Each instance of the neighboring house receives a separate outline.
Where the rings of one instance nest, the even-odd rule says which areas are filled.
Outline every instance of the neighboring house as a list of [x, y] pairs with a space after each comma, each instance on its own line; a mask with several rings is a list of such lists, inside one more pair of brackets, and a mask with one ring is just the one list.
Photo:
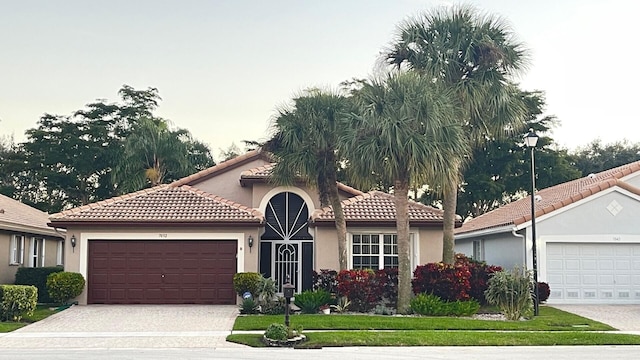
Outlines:
[[[238, 272], [259, 272], [276, 280], [280, 291], [283, 283], [289, 281], [300, 291], [312, 288], [312, 270], [339, 268], [337, 236], [331, 207], [321, 209], [316, 190], [301, 186], [275, 186], [267, 180], [273, 165], [268, 155], [259, 151], [253, 151], [167, 185], [163, 185], [65, 211], [51, 216], [51, 226], [64, 227], [76, 246], [67, 248], [65, 270], [79, 272], [88, 280], [86, 290], [78, 299], [79, 303], [144, 303], [149, 304], [192, 303], [234, 304], [238, 301], [232, 285], [232, 276]], [[339, 183], [348, 230], [349, 250], [349, 265], [353, 268], [380, 268], [397, 266], [397, 246], [394, 202], [390, 194], [374, 191], [367, 194]], [[442, 260], [442, 211], [411, 201], [410, 217], [411, 235], [411, 262], [415, 265]]]
[[48, 226], [48, 214], [0, 194], [0, 258], [2, 262], [0, 269], [0, 284], [14, 284], [16, 271], [20, 267], [37, 267], [63, 265], [64, 259], [64, 230], [60, 231]]
[[[548, 303], [640, 303], [640, 161], [629, 164], [545, 189], [536, 192], [536, 224], [538, 280], [549, 283], [551, 293]], [[526, 264], [528, 269], [532, 269], [531, 198], [527, 197], [472, 219], [456, 230], [456, 250], [488, 263], [502, 266], [508, 269]]]

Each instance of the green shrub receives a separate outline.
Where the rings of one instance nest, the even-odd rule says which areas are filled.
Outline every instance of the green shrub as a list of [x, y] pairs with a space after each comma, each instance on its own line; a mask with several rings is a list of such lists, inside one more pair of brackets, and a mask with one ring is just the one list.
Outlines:
[[288, 338], [289, 331], [286, 325], [279, 323], [273, 323], [269, 325], [264, 334], [265, 337], [272, 340], [277, 340], [281, 341], [289, 339]]
[[55, 301], [62, 304], [67, 304], [72, 299], [80, 295], [84, 289], [85, 283], [85, 279], [80, 273], [70, 272], [53, 272], [47, 278], [47, 289], [51, 298]]
[[260, 311], [262, 314], [275, 315], [280, 315], [285, 314], [286, 304], [286, 299], [283, 297], [278, 297], [277, 299], [267, 302], [261, 300], [260, 305]]
[[260, 279], [258, 286], [257, 295], [260, 300], [261, 304], [264, 302], [270, 302], [273, 300], [276, 293], [276, 285], [275, 281], [271, 278], [264, 278], [261, 274]]
[[426, 316], [446, 316], [446, 306], [444, 301], [439, 297], [435, 295], [431, 294], [421, 293], [412, 298], [410, 302], [410, 307], [413, 313], [414, 313]]
[[271, 323], [268, 327], [264, 334], [265, 337], [271, 340], [284, 341], [295, 337], [301, 335], [302, 331], [302, 326], [299, 325], [295, 327], [287, 327], [286, 325], [279, 323]]
[[447, 302], [435, 295], [422, 293], [413, 298], [410, 303], [410, 308], [414, 313], [426, 316], [470, 316], [474, 314], [479, 310], [480, 306], [479, 302], [475, 299], [462, 301], [462, 300]]
[[0, 320], [5, 321], [20, 321], [24, 315], [31, 316], [37, 306], [38, 290], [35, 286], [29, 285], [0, 285]]
[[35, 268], [21, 267], [17, 269], [15, 277], [15, 285], [30, 285], [34, 286], [38, 289], [37, 300], [40, 303], [52, 303], [53, 301], [49, 295], [46, 284], [48, 275], [55, 272], [59, 272], [63, 271], [63, 267], [39, 267]]
[[315, 291], [307, 290], [303, 292], [295, 295], [294, 304], [300, 308], [302, 313], [309, 314], [316, 314], [319, 310], [320, 306], [328, 304], [331, 300], [331, 297], [329, 293], [323, 290], [317, 290]]
[[252, 297], [246, 297], [248, 298], [243, 298], [241, 303], [240, 306], [240, 313], [243, 314], [254, 314], [258, 313], [259, 305], [257, 301]]
[[233, 283], [234, 289], [239, 296], [243, 296], [244, 293], [247, 292], [251, 293], [253, 297], [257, 297], [260, 283], [262, 278], [263, 278], [261, 274], [253, 272], [244, 272], [242, 273], [236, 273], [233, 278]]
[[485, 293], [485, 297], [489, 304], [497, 306], [499, 310], [503, 313], [508, 320], [518, 320], [522, 317], [528, 317], [532, 313], [533, 305], [531, 290], [533, 287], [530, 272], [521, 270], [517, 268], [512, 271], [503, 271], [494, 273], [490, 279], [488, 288]]
[[480, 308], [480, 304], [476, 299], [472, 299], [465, 301], [460, 301], [460, 300], [453, 302], [447, 303], [449, 310], [449, 315], [461, 317], [462, 316], [471, 316], [477, 313]]

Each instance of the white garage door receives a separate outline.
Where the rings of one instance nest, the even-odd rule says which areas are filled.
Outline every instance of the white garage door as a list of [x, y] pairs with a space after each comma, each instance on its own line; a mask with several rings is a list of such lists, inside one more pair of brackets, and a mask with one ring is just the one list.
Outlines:
[[546, 262], [547, 278], [551, 291], [549, 302], [564, 303], [640, 303], [640, 244], [547, 243], [547, 258]]

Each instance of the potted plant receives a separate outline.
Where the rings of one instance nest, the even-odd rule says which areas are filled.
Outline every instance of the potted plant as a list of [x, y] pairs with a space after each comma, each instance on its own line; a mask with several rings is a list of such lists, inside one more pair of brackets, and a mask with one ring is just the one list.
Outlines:
[[319, 310], [324, 314], [330, 314], [330, 306], [328, 304], [324, 304], [319, 307]]

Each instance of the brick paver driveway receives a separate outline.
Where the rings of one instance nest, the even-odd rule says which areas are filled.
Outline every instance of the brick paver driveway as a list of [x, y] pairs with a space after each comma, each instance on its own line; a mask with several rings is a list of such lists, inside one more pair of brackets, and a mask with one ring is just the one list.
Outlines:
[[597, 321], [607, 324], [623, 332], [640, 332], [640, 305], [547, 305]]
[[185, 347], [237, 347], [241, 345], [226, 342], [225, 339], [231, 332], [238, 310], [238, 306], [214, 305], [88, 305], [86, 306], [74, 306], [43, 320], [6, 334], [0, 334], [0, 348], [84, 348], [88, 347], [105, 348], [153, 348], [164, 347], [168, 348]]

